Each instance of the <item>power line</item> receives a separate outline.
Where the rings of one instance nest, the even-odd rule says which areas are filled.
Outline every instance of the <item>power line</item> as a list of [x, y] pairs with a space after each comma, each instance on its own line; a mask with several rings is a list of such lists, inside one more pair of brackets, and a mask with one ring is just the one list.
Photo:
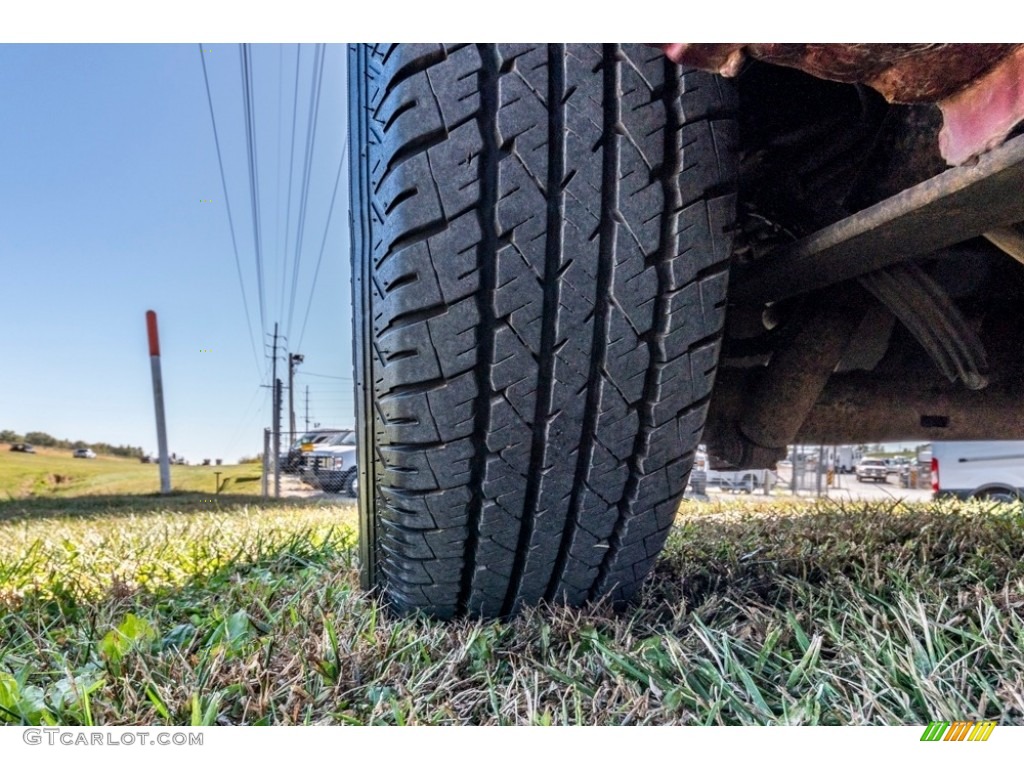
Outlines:
[[277, 150], [275, 184], [276, 189], [275, 204], [275, 237], [274, 250], [277, 257], [283, 260], [281, 252], [282, 241], [280, 229], [281, 198], [282, 186], [280, 182], [281, 176], [281, 157], [283, 125], [283, 88], [284, 80], [283, 61], [284, 45], [277, 46], [279, 51], [278, 82], [278, 127], [276, 139], [276, 146]]
[[318, 72], [312, 80], [309, 115], [308, 121], [302, 189], [300, 195], [300, 204], [297, 228], [296, 246], [294, 256], [291, 293], [289, 306], [287, 330], [290, 333], [294, 310], [302, 248], [306, 210], [308, 199], [319, 107], [324, 58], [324, 44], [317, 44], [314, 60], [314, 67]]
[[342, 380], [350, 382], [354, 380], [350, 377], [346, 377], [314, 373], [307, 371], [303, 370], [300, 375], [313, 376], [323, 378]]
[[259, 202], [259, 186], [257, 152], [255, 130], [255, 117], [253, 107], [252, 78], [249, 44], [240, 44], [239, 46], [243, 92], [243, 102], [245, 117], [250, 196], [257, 275], [261, 326], [261, 331], [266, 332], [265, 294], [262, 261], [262, 245]]
[[[354, 396], [353, 388], [349, 382], [328, 383], [320, 382], [316, 383], [323, 384], [323, 388], [318, 387], [316, 391], [330, 394], [340, 396], [350, 397]], [[295, 385], [298, 389], [299, 384]], [[308, 383], [306, 386], [310, 386]]]
[[259, 363], [259, 357], [256, 351], [255, 338], [252, 327], [250, 311], [249, 311], [238, 251], [237, 241], [226, 183], [226, 178], [223, 165], [218, 133], [216, 123], [204, 54], [202, 44], [198, 44], [208, 105], [214, 136], [219, 169], [231, 236], [232, 243], [237, 272], [254, 360], [258, 373], [262, 376]]
[[301, 346], [309, 316], [318, 275], [326, 244], [337, 192], [342, 175], [348, 148], [348, 130], [346, 127], [346, 134], [338, 170], [331, 199], [323, 237], [315, 269], [302, 328], [299, 340], [299, 348]]
[[350, 408], [354, 405], [351, 397], [347, 397], [337, 394], [328, 394], [318, 391], [311, 391], [310, 396], [311, 401], [320, 404], [329, 404], [333, 407], [345, 409]]
[[249, 426], [253, 417], [259, 413], [259, 408], [253, 409], [253, 406], [257, 404], [257, 399], [263, 390], [262, 386], [257, 386], [248, 404], [243, 412], [243, 416], [226, 446], [221, 455], [226, 458], [230, 451], [233, 450], [242, 431]]
[[294, 87], [292, 119], [289, 159], [289, 175], [287, 199], [287, 210], [285, 236], [285, 245], [283, 251], [279, 310], [279, 315], [283, 316], [284, 308], [285, 287], [287, 283], [287, 261], [288, 247], [290, 240], [290, 221], [292, 198], [292, 187], [294, 167], [295, 132], [296, 128], [298, 90], [301, 50], [301, 44], [296, 44], [295, 82]]

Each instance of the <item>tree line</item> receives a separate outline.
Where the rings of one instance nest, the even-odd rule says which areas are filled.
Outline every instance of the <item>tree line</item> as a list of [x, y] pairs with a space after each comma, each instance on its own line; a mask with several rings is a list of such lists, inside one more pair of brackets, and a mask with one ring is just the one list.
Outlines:
[[95, 453], [130, 458], [142, 458], [145, 454], [143, 448], [136, 446], [118, 445], [116, 446], [101, 442], [95, 443], [90, 443], [80, 440], [73, 441], [56, 438], [44, 432], [28, 432], [23, 436], [12, 430], [1, 430], [0, 435], [0, 442], [7, 443], [27, 442], [35, 446], [72, 450], [83, 448], [92, 449]]

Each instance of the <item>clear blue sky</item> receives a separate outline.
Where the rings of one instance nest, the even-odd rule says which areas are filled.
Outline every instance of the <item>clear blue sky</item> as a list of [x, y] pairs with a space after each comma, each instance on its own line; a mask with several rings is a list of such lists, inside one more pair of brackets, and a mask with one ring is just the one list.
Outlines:
[[[233, 252], [197, 44], [187, 45], [0, 45], [0, 297], [5, 329], [0, 336], [0, 429], [39, 430], [64, 438], [157, 448], [144, 312], [154, 308], [159, 319], [170, 449], [194, 461], [217, 457], [229, 462], [262, 448], [262, 427], [269, 422], [269, 355], [262, 346], [276, 319], [291, 339], [291, 350], [307, 356], [296, 378], [298, 427], [304, 423], [305, 387], [310, 386], [311, 419], [332, 426], [353, 423], [347, 169], [342, 176], [302, 344], [299, 340], [346, 135], [346, 53], [343, 45], [326, 46], [298, 284], [290, 330], [288, 315], [315, 46], [302, 45], [297, 109], [293, 110], [296, 45], [253, 45], [252, 58], [265, 292], [265, 327], [261, 330], [238, 45], [204, 44], [242, 270], [259, 362], [254, 359]], [[293, 111], [296, 118], [290, 233], [285, 231]]]

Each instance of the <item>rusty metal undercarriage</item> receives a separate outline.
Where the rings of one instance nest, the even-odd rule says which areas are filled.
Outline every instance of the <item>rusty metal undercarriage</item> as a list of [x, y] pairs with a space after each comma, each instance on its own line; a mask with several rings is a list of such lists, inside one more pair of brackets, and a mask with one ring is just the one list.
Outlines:
[[945, 122], [939, 137], [942, 154], [950, 164], [958, 165], [1000, 144], [1024, 117], [1024, 44], [952, 44], [902, 43], [888, 44], [726, 43], [722, 44], [663, 44], [666, 54], [676, 62], [714, 71], [729, 77], [737, 76], [746, 62], [751, 59], [801, 70], [821, 79], [868, 85], [891, 103], [906, 104], [935, 103], [941, 111]]
[[842, 46], [726, 44], [664, 47], [673, 59], [735, 75], [740, 95], [741, 146], [741, 208], [726, 334], [704, 438], [710, 452], [722, 463], [744, 468], [772, 466], [793, 442], [855, 443], [917, 439], [1024, 439], [1024, 250], [1024, 136], [1013, 133], [1024, 115], [1024, 47], [1016, 45], [966, 46]]

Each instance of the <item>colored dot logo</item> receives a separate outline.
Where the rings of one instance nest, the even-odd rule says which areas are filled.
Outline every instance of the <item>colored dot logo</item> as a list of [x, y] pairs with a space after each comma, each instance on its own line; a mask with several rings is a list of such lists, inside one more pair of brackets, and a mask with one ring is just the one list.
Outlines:
[[212, 203], [212, 199], [200, 199], [200, 202], [203, 203]]
[[200, 352], [203, 353], [211, 353], [212, 351], [212, 349], [200, 349]]

